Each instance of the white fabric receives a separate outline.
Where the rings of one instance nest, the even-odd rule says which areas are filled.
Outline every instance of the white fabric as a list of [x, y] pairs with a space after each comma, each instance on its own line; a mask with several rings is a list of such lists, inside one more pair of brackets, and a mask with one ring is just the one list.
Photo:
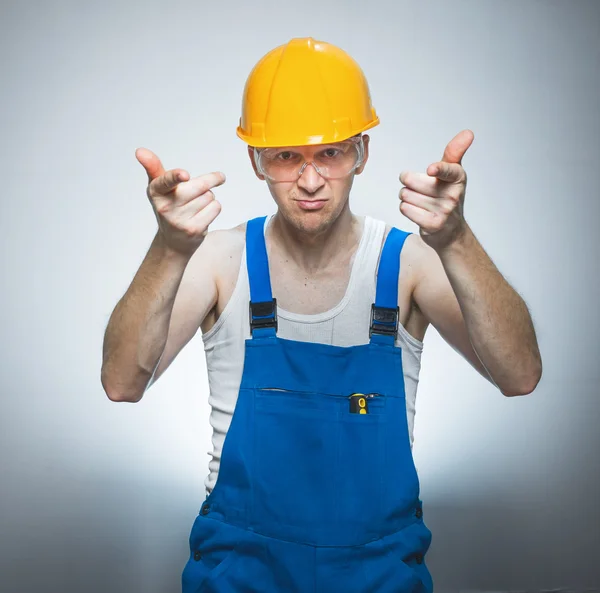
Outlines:
[[[371, 306], [375, 299], [376, 271], [385, 233], [385, 223], [367, 216], [364, 222], [363, 233], [353, 261], [349, 283], [344, 298], [333, 308], [320, 314], [304, 315], [288, 312], [278, 307], [278, 335], [283, 338], [300, 341], [308, 341], [343, 346], [348, 346], [368, 343]], [[214, 326], [203, 335], [210, 393], [209, 402], [211, 407], [210, 422], [213, 430], [211, 459], [209, 463], [209, 474], [205, 481], [206, 492], [210, 493], [216, 482], [224, 440], [234, 411], [242, 375], [244, 358], [244, 341], [250, 337], [249, 318], [249, 288], [245, 249], [242, 255], [238, 278], [232, 297]], [[416, 394], [420, 371], [423, 343], [412, 336], [400, 324], [396, 343], [402, 350], [402, 355], [410, 441], [412, 447]], [[271, 218], [267, 217], [265, 224], [265, 230]]]

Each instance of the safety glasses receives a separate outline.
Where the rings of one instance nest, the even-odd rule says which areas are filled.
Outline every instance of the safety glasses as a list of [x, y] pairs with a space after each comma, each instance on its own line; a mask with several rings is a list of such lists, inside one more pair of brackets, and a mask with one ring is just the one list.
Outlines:
[[362, 164], [364, 156], [364, 145], [362, 136], [357, 136], [340, 142], [313, 146], [266, 148], [262, 149], [254, 148], [255, 161], [258, 172], [273, 182], [288, 182], [297, 180], [310, 163], [324, 179], [340, 179], [350, 174]]

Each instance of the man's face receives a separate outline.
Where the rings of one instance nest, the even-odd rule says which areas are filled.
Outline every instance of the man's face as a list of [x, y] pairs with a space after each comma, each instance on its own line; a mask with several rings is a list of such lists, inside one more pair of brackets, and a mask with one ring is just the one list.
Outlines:
[[249, 155], [256, 175], [262, 180], [266, 180], [270, 191], [278, 207], [279, 214], [290, 224], [301, 232], [313, 235], [323, 232], [333, 224], [347, 206], [355, 174], [361, 174], [368, 159], [368, 151], [369, 135], [363, 135], [364, 155], [361, 165], [350, 173], [338, 178], [328, 178], [319, 174], [311, 163], [313, 159], [318, 166], [324, 163], [323, 170], [326, 170], [327, 159], [336, 158], [335, 144], [294, 147], [283, 147], [268, 150], [277, 158], [277, 162], [284, 161], [286, 167], [294, 165], [297, 171], [304, 161], [308, 163], [299, 177], [295, 175], [292, 180], [275, 180], [267, 178], [260, 173], [254, 158], [254, 148], [249, 147]]

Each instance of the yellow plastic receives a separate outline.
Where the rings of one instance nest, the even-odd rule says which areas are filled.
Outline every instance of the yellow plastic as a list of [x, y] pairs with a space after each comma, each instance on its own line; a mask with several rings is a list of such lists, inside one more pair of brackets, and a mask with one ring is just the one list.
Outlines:
[[299, 146], [338, 142], [365, 131], [379, 124], [379, 119], [371, 103], [370, 91], [364, 74], [359, 65], [346, 52], [331, 44], [308, 38], [295, 39], [270, 51], [255, 66], [247, 79], [243, 95], [242, 114], [236, 134], [249, 145], [257, 147]]

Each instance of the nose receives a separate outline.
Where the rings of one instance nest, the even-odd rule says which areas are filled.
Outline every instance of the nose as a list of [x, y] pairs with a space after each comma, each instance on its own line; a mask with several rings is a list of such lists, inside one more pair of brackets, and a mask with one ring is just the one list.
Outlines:
[[298, 186], [302, 188], [309, 193], [314, 193], [325, 184], [325, 179], [320, 175], [312, 164], [313, 163], [307, 163], [298, 180]]

